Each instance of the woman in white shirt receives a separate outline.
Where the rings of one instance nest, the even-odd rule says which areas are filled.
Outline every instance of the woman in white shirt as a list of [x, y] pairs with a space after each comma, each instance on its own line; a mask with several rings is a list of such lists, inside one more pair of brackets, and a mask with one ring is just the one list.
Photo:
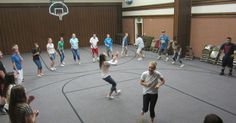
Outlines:
[[52, 38], [48, 38], [48, 42], [46, 46], [49, 57], [51, 61], [50, 68], [50, 70], [54, 71], [55, 69], [56, 71], [55, 65], [56, 51], [54, 47], [54, 44], [52, 42]]
[[116, 87], [117, 84], [116, 83], [112, 78], [110, 73], [109, 68], [112, 65], [117, 65], [117, 63], [118, 53], [116, 53], [110, 61], [108, 61], [106, 60], [107, 56], [105, 53], [101, 53], [103, 54], [100, 54], [99, 59], [100, 59], [99, 64], [99, 68], [100, 66], [101, 73], [103, 80], [104, 80], [112, 85], [112, 86], [108, 95], [107, 94], [107, 98], [111, 99], [115, 98], [112, 95], [113, 92], [117, 93], [115, 94], [118, 95], [121, 93], [121, 90], [117, 90]]
[[[148, 67], [148, 71], [143, 72], [141, 76], [140, 83], [143, 87], [143, 106], [141, 114], [142, 116], [148, 111], [148, 107], [149, 108], [151, 120], [151, 123], [155, 122], [154, 121], [155, 113], [155, 106], [157, 101], [158, 95], [158, 91], [159, 87], [163, 85], [165, 82], [164, 78], [163, 77], [160, 72], [156, 71], [156, 67], [157, 63], [154, 61], [150, 61]], [[150, 104], [150, 109], [149, 107]]]

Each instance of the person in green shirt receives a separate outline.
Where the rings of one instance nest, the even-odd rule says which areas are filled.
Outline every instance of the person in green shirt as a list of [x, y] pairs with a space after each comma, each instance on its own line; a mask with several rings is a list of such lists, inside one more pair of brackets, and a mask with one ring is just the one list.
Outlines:
[[61, 62], [60, 66], [64, 66], [65, 65], [64, 60], [65, 57], [64, 52], [64, 41], [63, 37], [60, 37], [60, 41], [58, 41], [58, 47], [57, 47], [59, 52], [60, 58], [60, 62]]

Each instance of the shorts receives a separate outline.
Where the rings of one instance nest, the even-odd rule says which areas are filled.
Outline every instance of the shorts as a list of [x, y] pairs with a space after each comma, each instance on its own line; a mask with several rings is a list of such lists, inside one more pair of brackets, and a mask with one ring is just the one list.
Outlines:
[[138, 46], [137, 53], [138, 54], [140, 54], [143, 48], [139, 47]]
[[55, 60], [56, 56], [56, 54], [54, 52], [53, 54], [49, 54], [50, 59], [53, 61]]
[[222, 61], [222, 65], [223, 67], [227, 66], [231, 68], [233, 67], [233, 59], [235, 58], [228, 56], [224, 56]]

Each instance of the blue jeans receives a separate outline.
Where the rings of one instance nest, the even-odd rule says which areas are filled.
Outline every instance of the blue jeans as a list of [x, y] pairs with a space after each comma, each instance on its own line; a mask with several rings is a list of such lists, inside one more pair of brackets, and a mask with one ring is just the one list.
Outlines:
[[34, 62], [37, 66], [39, 70], [42, 70], [42, 67], [40, 59], [36, 59], [38, 60], [33, 60]]
[[112, 85], [111, 90], [111, 92], [116, 91], [116, 82], [112, 79], [110, 75], [105, 78], [102, 79], [104, 80], [111, 84]]
[[63, 62], [65, 57], [64, 52], [63, 50], [59, 50], [60, 58], [60, 62], [62, 63]]
[[53, 54], [49, 54], [49, 56], [52, 62], [53, 61], [54, 61], [56, 57], [56, 54], [54, 52]]
[[74, 49], [72, 48], [71, 50], [73, 54], [74, 61], [76, 61], [76, 56], [78, 60], [80, 60], [80, 56], [79, 51], [78, 49]]

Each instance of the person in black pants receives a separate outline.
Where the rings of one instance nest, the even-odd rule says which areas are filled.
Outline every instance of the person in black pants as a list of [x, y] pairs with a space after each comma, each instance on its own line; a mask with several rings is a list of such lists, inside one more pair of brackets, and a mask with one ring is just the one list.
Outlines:
[[224, 75], [225, 67], [228, 66], [229, 68], [229, 74], [227, 75], [232, 76], [233, 65], [234, 53], [236, 49], [236, 45], [232, 43], [231, 42], [232, 38], [231, 40], [231, 37], [227, 37], [226, 41], [220, 48], [221, 52], [225, 53], [224, 54], [224, 56], [222, 62], [222, 67], [220, 75]]
[[[148, 111], [148, 107], [149, 108], [151, 120], [151, 123], [155, 122], [154, 121], [155, 113], [155, 111], [154, 111], [158, 96], [158, 91], [159, 87], [163, 85], [165, 82], [164, 78], [163, 77], [160, 72], [156, 71], [156, 69], [157, 63], [155, 61], [151, 61], [148, 66], [148, 71], [146, 71], [142, 73], [140, 83], [143, 87], [143, 106], [141, 114], [142, 116]], [[150, 104], [150, 109], [149, 107]]]
[[[6, 98], [5, 100], [4, 91], [5, 80], [6, 70], [4, 66], [0, 60], [0, 114], [2, 115], [6, 115], [7, 114], [4, 108], [5, 102]], [[1, 51], [0, 52], [0, 59], [2, 59], [3, 55]]]

